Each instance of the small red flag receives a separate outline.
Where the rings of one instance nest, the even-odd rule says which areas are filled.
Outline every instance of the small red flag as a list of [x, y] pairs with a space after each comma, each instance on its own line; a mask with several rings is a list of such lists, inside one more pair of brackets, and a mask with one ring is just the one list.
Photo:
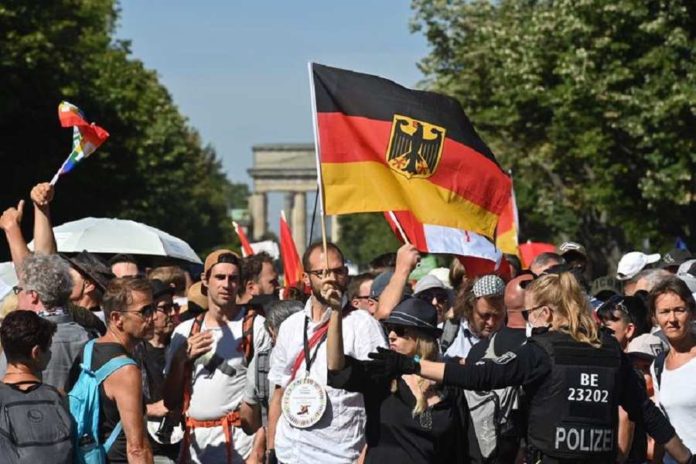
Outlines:
[[233, 227], [239, 238], [241, 244], [242, 252], [243, 257], [252, 256], [254, 252], [244, 231], [237, 223], [233, 221]]
[[519, 246], [521, 256], [522, 266], [526, 270], [530, 265], [535, 257], [542, 253], [547, 252], [557, 252], [556, 247], [552, 244], [540, 242], [527, 242]]
[[285, 285], [286, 288], [294, 286], [301, 281], [303, 270], [302, 264], [288, 224], [285, 217], [284, 212], [281, 211], [280, 226], [280, 252], [283, 265]]

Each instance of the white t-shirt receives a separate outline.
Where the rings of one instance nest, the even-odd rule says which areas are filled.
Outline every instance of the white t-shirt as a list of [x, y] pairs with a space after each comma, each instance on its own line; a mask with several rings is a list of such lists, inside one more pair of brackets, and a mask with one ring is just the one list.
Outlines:
[[[247, 367], [240, 348], [242, 334], [244, 311], [240, 311], [236, 318], [223, 327], [208, 328], [204, 321], [201, 327], [201, 332], [209, 331], [213, 334], [214, 342], [212, 350], [196, 359], [193, 366], [193, 386], [188, 415], [197, 420], [216, 420], [239, 408], [243, 396], [246, 380]], [[193, 462], [227, 462], [224, 434], [221, 426], [211, 428], [196, 428], [192, 436], [190, 451]], [[241, 463], [249, 454], [252, 446], [253, 436], [248, 436], [239, 428], [233, 428], [232, 440], [236, 453], [234, 461]], [[194, 320], [188, 320], [177, 326], [172, 336], [172, 340], [167, 352], [167, 372], [171, 361], [172, 355], [189, 336]], [[271, 344], [270, 338], [264, 327], [265, 318], [256, 315], [253, 326], [254, 353], [269, 348]], [[215, 355], [223, 359], [212, 372], [205, 367]]]
[[[318, 347], [317, 355], [308, 373], [312, 378], [325, 387], [328, 399], [326, 411], [318, 423], [306, 430], [292, 427], [281, 414], [276, 428], [275, 447], [277, 459], [285, 464], [344, 464], [356, 461], [364, 445], [364, 430], [366, 418], [362, 394], [334, 388], [327, 386], [327, 362], [326, 341]], [[268, 377], [272, 385], [288, 386], [291, 376], [291, 369], [298, 354], [303, 352], [303, 334], [306, 318], [310, 318], [307, 327], [308, 338], [325, 321], [330, 318], [330, 311], [326, 310], [320, 322], [311, 321], [311, 297], [303, 310], [288, 317], [281, 325], [275, 345], [272, 351], [270, 371]], [[357, 359], [368, 360], [368, 353], [376, 351], [377, 347], [386, 347], [384, 332], [378, 322], [366, 311], [354, 310], [343, 318], [343, 335], [344, 353]], [[296, 375], [303, 375], [306, 369], [304, 359]]]
[[659, 385], [656, 378], [653, 363], [651, 370], [656, 400], [666, 411], [669, 420], [686, 447], [690, 449], [692, 453], [696, 453], [696, 391], [693, 387], [693, 383], [696, 378], [696, 358], [675, 369], [668, 369], [664, 367]]

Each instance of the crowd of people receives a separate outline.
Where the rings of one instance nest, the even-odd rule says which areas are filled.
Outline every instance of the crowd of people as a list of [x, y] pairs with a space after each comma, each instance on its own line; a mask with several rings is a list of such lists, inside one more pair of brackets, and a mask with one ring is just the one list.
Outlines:
[[414, 280], [422, 255], [410, 244], [374, 259], [365, 273], [350, 276], [342, 251], [333, 243], [311, 243], [302, 256], [303, 281], [296, 289], [281, 288], [276, 262], [265, 252], [244, 258], [223, 248], [209, 253], [198, 276], [174, 262], [145, 269], [138, 257], [120, 254], [107, 258], [86, 251], [68, 256], [57, 252], [50, 216], [53, 187], [39, 183], [30, 193], [34, 209], [34, 249], [30, 251], [21, 232], [23, 202], [0, 215], [19, 283], [2, 303], [0, 374], [0, 462], [102, 463], [403, 463], [692, 463], [696, 445], [696, 391], [688, 387], [696, 376], [695, 300], [696, 260], [684, 249], [661, 254], [625, 253], [614, 275], [593, 278], [584, 246], [570, 241], [536, 257], [525, 270], [512, 258], [510, 275], [470, 275], [455, 256], [448, 267], [435, 268]]

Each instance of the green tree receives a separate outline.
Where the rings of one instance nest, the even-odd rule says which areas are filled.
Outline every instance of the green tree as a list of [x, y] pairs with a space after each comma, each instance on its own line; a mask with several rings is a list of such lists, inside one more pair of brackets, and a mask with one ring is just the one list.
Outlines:
[[339, 216], [339, 222], [341, 229], [340, 239], [338, 244], [347, 259], [364, 267], [374, 258], [383, 253], [396, 251], [400, 245], [386, 221], [382, 213], [366, 213], [364, 214], [352, 214]]
[[690, 0], [555, 0], [446, 1], [414, 0], [413, 30], [424, 32], [432, 51], [419, 65], [426, 76], [425, 86], [457, 97], [504, 166], [512, 168], [524, 236], [555, 241], [572, 238], [593, 249], [593, 260], [602, 267], [622, 250], [641, 248], [646, 238], [655, 246], [669, 246], [676, 235], [692, 240], [696, 231], [695, 182], [696, 151], [696, 5]]
[[62, 0], [54, 2], [31, 2], [8, 0], [0, 4], [0, 131], [3, 135], [0, 155], [5, 171], [0, 198], [3, 205], [14, 205], [18, 198], [27, 198], [32, 184], [50, 179], [69, 152], [72, 131], [59, 128], [56, 111], [61, 99], [80, 106], [89, 118], [108, 130], [111, 136], [97, 152], [60, 180], [53, 208], [55, 222], [59, 223], [86, 216], [111, 216], [142, 221], [167, 231], [187, 241], [195, 248], [201, 250], [224, 241], [230, 230], [227, 212], [232, 189], [212, 147], [203, 145], [197, 132], [190, 127], [153, 71], [145, 69], [141, 62], [131, 57], [129, 43], [113, 39], [118, 10], [114, 0]]

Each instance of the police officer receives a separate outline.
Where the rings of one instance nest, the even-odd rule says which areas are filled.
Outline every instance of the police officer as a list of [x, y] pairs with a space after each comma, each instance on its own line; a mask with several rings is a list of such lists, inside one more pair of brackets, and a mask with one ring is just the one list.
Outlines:
[[628, 413], [631, 421], [644, 424], [645, 430], [680, 463], [690, 462], [693, 458], [669, 423], [647, 396], [628, 360], [612, 337], [599, 331], [592, 318], [587, 298], [571, 272], [540, 276], [526, 287], [524, 316], [533, 336], [526, 345], [495, 360], [487, 360], [465, 365], [432, 362], [404, 356], [392, 351], [380, 351], [369, 356], [375, 360], [371, 367], [373, 375], [395, 376], [412, 373], [450, 385], [456, 385], [469, 390], [488, 390], [516, 385], [523, 385], [528, 403], [528, 462], [548, 464], [559, 463], [615, 463], [617, 451], [617, 406], [621, 405]]

